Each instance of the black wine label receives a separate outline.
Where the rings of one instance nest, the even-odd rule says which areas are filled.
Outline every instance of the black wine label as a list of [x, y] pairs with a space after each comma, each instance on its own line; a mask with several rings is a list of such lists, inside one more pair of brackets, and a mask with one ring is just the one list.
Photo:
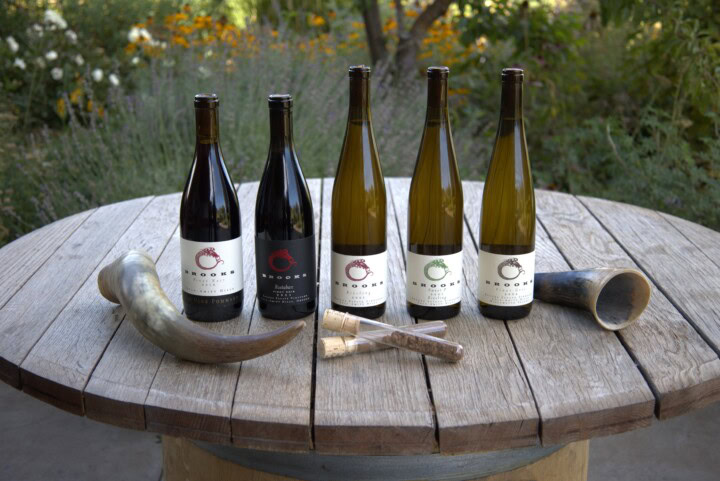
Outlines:
[[257, 295], [260, 300], [271, 304], [290, 305], [306, 303], [315, 299], [317, 294], [316, 287], [316, 266], [315, 235], [297, 240], [275, 241], [263, 240], [256, 236], [255, 243], [257, 283]]

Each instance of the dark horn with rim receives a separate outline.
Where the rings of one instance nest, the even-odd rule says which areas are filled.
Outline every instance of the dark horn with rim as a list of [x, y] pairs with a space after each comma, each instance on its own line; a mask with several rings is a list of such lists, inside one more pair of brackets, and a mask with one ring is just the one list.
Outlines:
[[111, 302], [120, 304], [125, 308], [127, 316], [142, 335], [155, 345], [179, 358], [202, 363], [232, 363], [250, 359], [267, 354], [280, 348], [292, 340], [307, 325], [303, 320], [295, 321], [273, 331], [255, 335], [231, 336], [221, 335], [190, 321], [181, 314], [162, 290], [153, 260], [143, 251], [131, 250], [103, 268], [98, 277], [98, 285], [101, 295]]
[[648, 305], [651, 295], [651, 284], [642, 272], [631, 268], [595, 268], [597, 269], [544, 273], [536, 273], [534, 281], [534, 297], [542, 301], [586, 309], [592, 314], [596, 322], [604, 328], [613, 331], [622, 329], [633, 323]]

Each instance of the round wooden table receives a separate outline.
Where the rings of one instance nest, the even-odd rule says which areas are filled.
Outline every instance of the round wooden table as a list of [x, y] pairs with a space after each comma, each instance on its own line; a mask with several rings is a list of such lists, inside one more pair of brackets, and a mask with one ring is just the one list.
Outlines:
[[[650, 210], [598, 199], [538, 190], [537, 271], [554, 271], [602, 266], [640, 267], [655, 284], [650, 306], [637, 323], [618, 333], [601, 330], [585, 312], [537, 302], [529, 318], [508, 322], [488, 320], [479, 315], [475, 298], [477, 243], [482, 183], [465, 181], [464, 294], [461, 315], [448, 321], [448, 338], [464, 344], [466, 357], [457, 365], [394, 350], [330, 360], [316, 360], [316, 337], [328, 335], [311, 315], [308, 327], [290, 345], [265, 357], [230, 365], [203, 365], [181, 361], [151, 345], [124, 318], [123, 309], [102, 299], [95, 285], [99, 269], [130, 248], [143, 248], [156, 258], [162, 285], [176, 305], [181, 305], [178, 229], [179, 194], [140, 198], [87, 211], [45, 226], [0, 249], [0, 378], [31, 395], [70, 412], [107, 423], [165, 434], [165, 479], [248, 479], [251, 471], [256, 479], [472, 479], [493, 475], [492, 480], [537, 479], [586, 479], [588, 438], [620, 433], [694, 410], [720, 399], [720, 234], [693, 223]], [[413, 323], [405, 310], [404, 261], [409, 179], [387, 179], [388, 205], [389, 296], [385, 321], [398, 325]], [[245, 304], [241, 319], [206, 326], [227, 334], [255, 333], [276, 328], [278, 323], [261, 318], [254, 304], [255, 279], [252, 223], [257, 183], [245, 183], [239, 188], [244, 228]], [[333, 179], [310, 179], [319, 248], [319, 312], [330, 306], [330, 202]]]

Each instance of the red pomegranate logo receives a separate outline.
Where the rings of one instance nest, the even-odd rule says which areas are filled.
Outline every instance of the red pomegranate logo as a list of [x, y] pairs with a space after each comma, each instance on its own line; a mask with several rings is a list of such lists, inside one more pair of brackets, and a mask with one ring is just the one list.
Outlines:
[[[272, 252], [268, 258], [268, 262], [269, 266], [273, 271], [278, 272], [286, 272], [298, 263], [293, 258], [289, 253], [288, 249], [279, 249]], [[283, 260], [286, 262], [280, 262], [281, 266], [279, 268], [276, 264], [276, 260]]]
[[[209, 247], [199, 251], [196, 255], [195, 260], [196, 265], [201, 269], [206, 270], [210, 270], [214, 269], [218, 265], [224, 263], [221, 257], [216, 252], [213, 247]], [[206, 256], [210, 260], [204, 259]]]
[[[350, 279], [354, 281], [361, 281], [368, 277], [369, 275], [373, 275], [373, 273], [367, 264], [366, 264], [364, 259], [358, 259], [349, 263], [345, 266], [345, 270], [346, 276]], [[352, 269], [365, 271], [363, 277], [354, 277], [351, 273]]]

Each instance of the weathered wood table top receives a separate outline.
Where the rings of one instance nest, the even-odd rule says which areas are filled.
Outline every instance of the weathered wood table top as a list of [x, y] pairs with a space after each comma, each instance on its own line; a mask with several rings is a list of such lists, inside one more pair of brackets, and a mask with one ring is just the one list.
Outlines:
[[[540, 445], [548, 446], [626, 431], [702, 407], [720, 398], [720, 234], [690, 222], [650, 210], [598, 199], [537, 190], [537, 271], [554, 271], [602, 266], [640, 267], [655, 285], [650, 306], [636, 324], [618, 333], [601, 330], [585, 312], [537, 302], [529, 318], [510, 322], [486, 320], [479, 314], [475, 297], [477, 246], [482, 183], [465, 181], [464, 291], [461, 315], [448, 321], [448, 337], [465, 345], [465, 359], [454, 365], [397, 349], [332, 360], [316, 360], [316, 337], [332, 334], [319, 329], [314, 315], [301, 335], [284, 348], [268, 356], [236, 364], [210, 366], [181, 361], [151, 345], [124, 318], [123, 309], [102, 299], [96, 285], [99, 269], [130, 248], [143, 248], [156, 258], [162, 285], [175, 304], [181, 306], [178, 223], [180, 194], [140, 198], [87, 211], [48, 225], [0, 249], [0, 378], [31, 395], [73, 413], [120, 426], [255, 449], [357, 454], [461, 453]], [[404, 255], [409, 179], [388, 179], [388, 236], [390, 293], [384, 321], [402, 326], [414, 322], [405, 309]], [[239, 187], [244, 235], [245, 306], [240, 320], [206, 326], [227, 334], [255, 333], [276, 328], [278, 323], [261, 318], [255, 305], [253, 219], [257, 182]], [[330, 203], [333, 179], [310, 179], [319, 247], [319, 312], [330, 306]]]

